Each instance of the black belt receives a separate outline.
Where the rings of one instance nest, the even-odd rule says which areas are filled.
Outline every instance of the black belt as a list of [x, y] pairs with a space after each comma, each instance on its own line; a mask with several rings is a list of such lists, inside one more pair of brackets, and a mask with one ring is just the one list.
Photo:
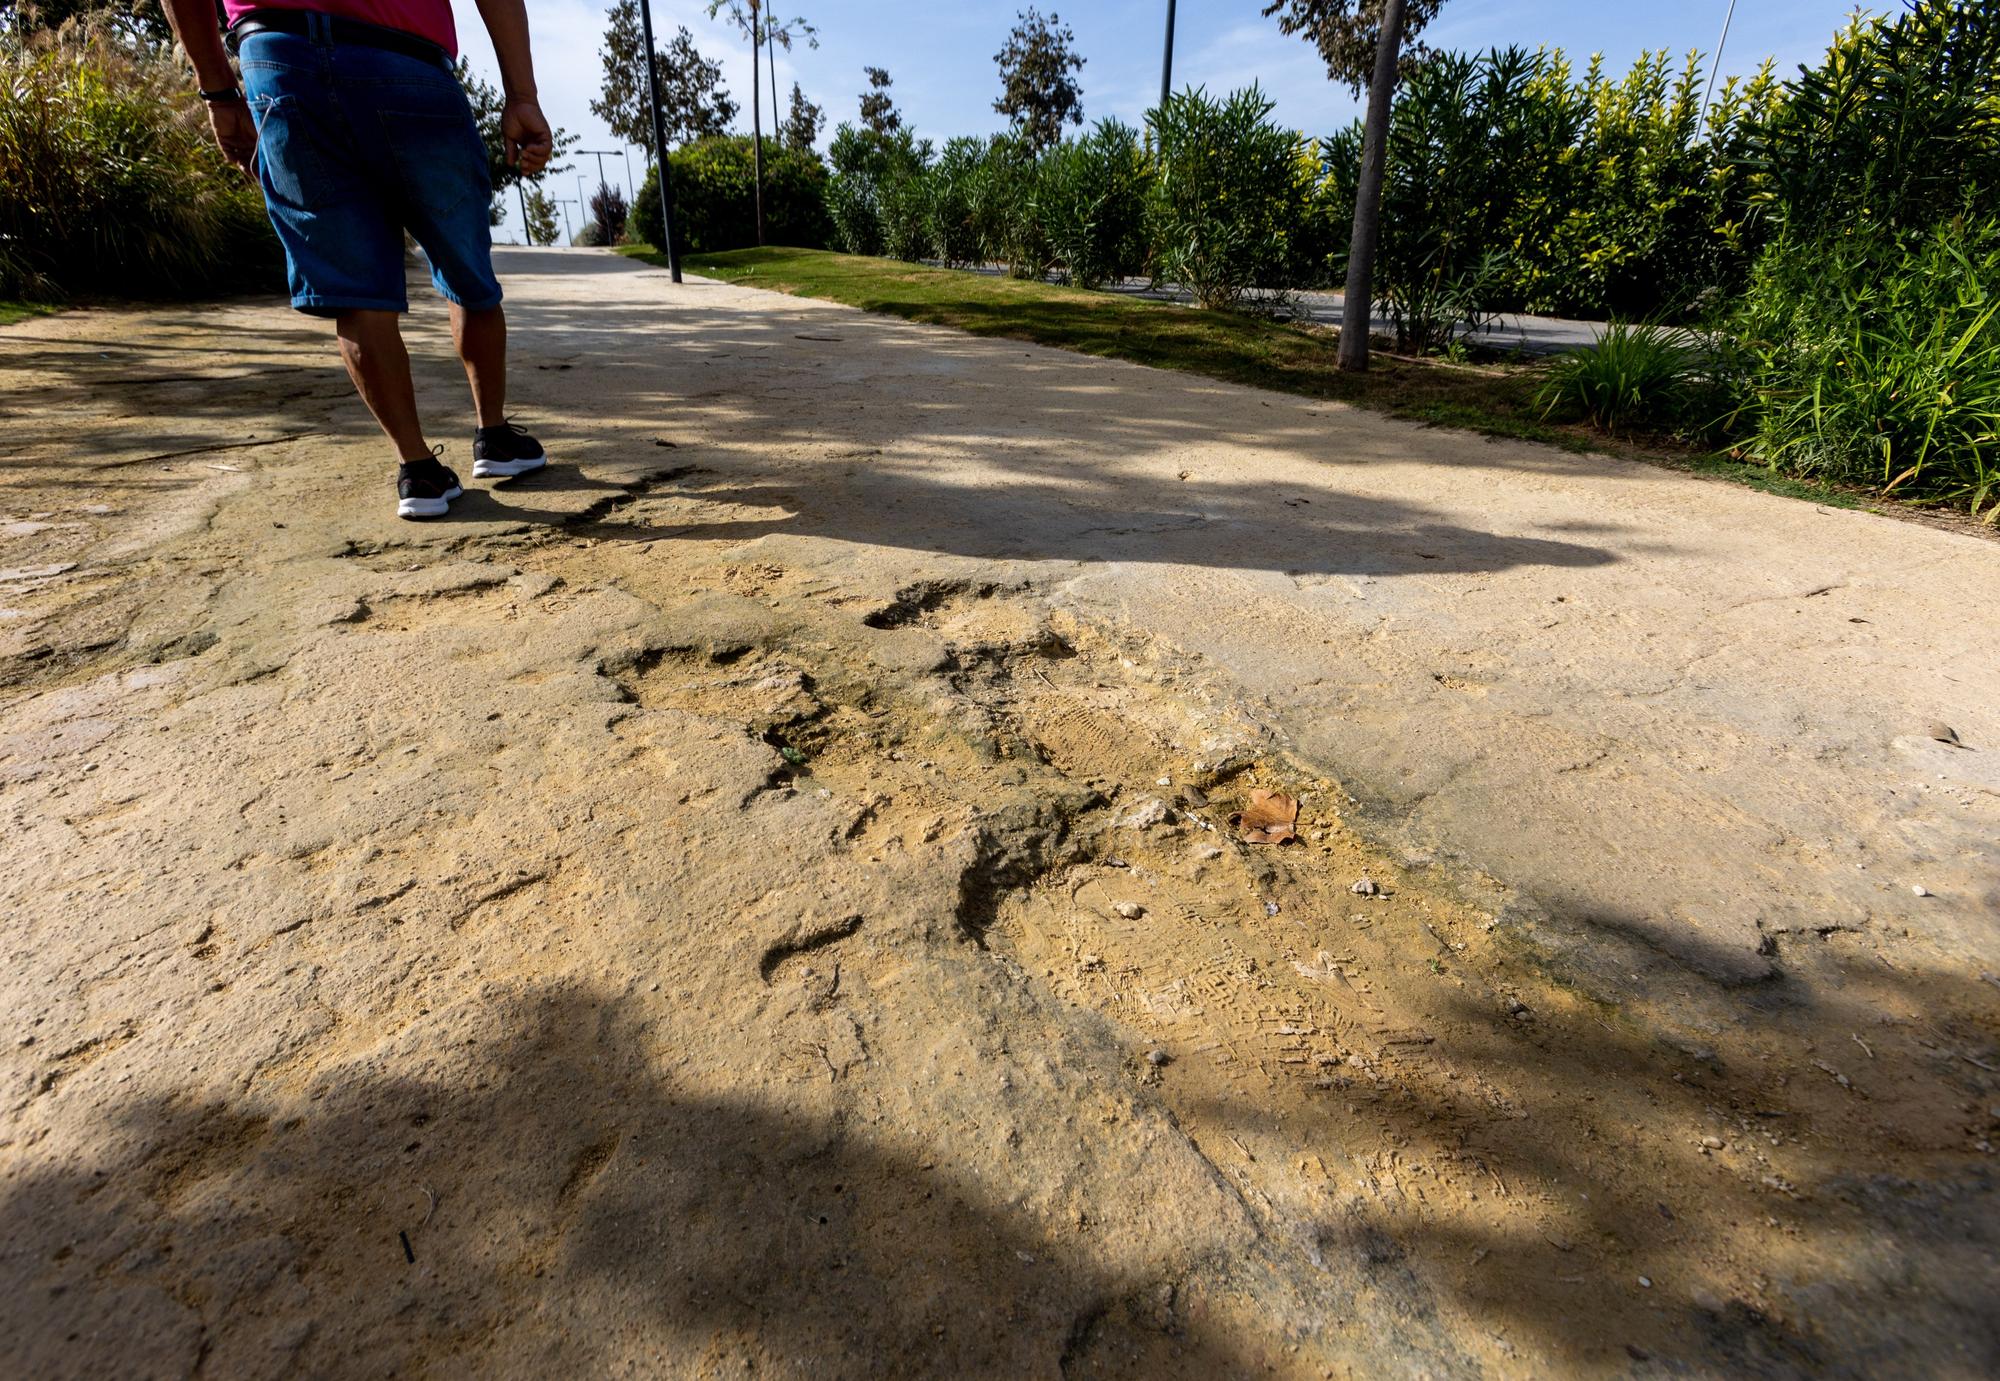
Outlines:
[[280, 33], [303, 38], [312, 38], [315, 19], [324, 26], [323, 31], [334, 44], [358, 45], [395, 52], [448, 68], [451, 64], [443, 48], [414, 34], [343, 17], [298, 9], [255, 9], [246, 13], [231, 26], [229, 32], [233, 47], [240, 46], [241, 40], [255, 33]]

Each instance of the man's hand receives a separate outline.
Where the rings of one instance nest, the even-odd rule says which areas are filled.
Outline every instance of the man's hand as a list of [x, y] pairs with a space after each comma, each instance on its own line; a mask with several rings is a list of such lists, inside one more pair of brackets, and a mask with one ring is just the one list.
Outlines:
[[531, 177], [541, 173], [552, 157], [553, 143], [551, 129], [535, 98], [515, 98], [507, 101], [502, 113], [502, 129], [509, 162], [518, 168], [523, 175]]
[[255, 167], [258, 133], [254, 120], [246, 103], [239, 98], [234, 100], [210, 102], [208, 111], [214, 138], [225, 157], [254, 182], [256, 177]]

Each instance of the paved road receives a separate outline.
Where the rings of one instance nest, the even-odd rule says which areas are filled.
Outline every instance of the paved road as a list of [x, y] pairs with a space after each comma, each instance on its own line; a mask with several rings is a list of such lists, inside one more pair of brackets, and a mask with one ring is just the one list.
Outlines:
[[[601, 252], [506, 251], [517, 407], [563, 462], [531, 482], [471, 485], [448, 523], [397, 523], [380, 439], [359, 413], [320, 324], [268, 303], [90, 310], [0, 330], [9, 503], [0, 538], [0, 804], [13, 845], [1, 870], [0, 1336], [30, 1374], [842, 1372], [919, 1355], [958, 1375], [1617, 1374], [1641, 1353], [1687, 1374], [1994, 1373], [2000, 917], [2000, 545], [1634, 465], [1407, 425], [1377, 415], [665, 274]], [[1276, 784], [1307, 797], [1305, 847], [1225, 849], [1195, 823], [1131, 824], [1162, 775], [1229, 793]], [[461, 461], [467, 408], [438, 307], [426, 301], [411, 326], [422, 401]]]
[[[797, 507], [766, 539], [788, 548], [860, 542], [899, 557], [914, 580], [940, 564], [1004, 557], [1032, 563], [1055, 596], [1210, 658], [1267, 701], [1275, 717], [1392, 818], [1417, 849], [1443, 851], [1492, 872], [1553, 913], [1616, 929], [1711, 973], [1745, 979], [1768, 971], [1768, 931], [1831, 924], [1911, 930], [1965, 957], [1994, 954], [2000, 925], [2000, 630], [1987, 593], [2000, 581], [2000, 545], [1615, 460], [1428, 429], [1318, 403], [866, 316], [834, 307], [705, 287], [684, 294], [689, 304], [729, 303], [702, 327], [765, 362], [697, 413], [719, 443], [752, 464], [773, 429], [795, 444], [830, 436], [883, 448], [883, 460], [834, 483], [797, 484], [782, 465], [759, 481]], [[791, 325], [807, 319], [841, 335], [840, 346], [806, 350]], [[1932, 722], [1949, 723], [1971, 748], [1951, 748], [1926, 736]]]

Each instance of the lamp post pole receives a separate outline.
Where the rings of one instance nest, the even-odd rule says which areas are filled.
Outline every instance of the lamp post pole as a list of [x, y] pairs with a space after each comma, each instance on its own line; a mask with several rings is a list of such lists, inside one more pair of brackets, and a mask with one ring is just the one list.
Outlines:
[[1176, 7], [1175, 0], [1167, 0], [1163, 62], [1161, 82], [1161, 106], [1164, 107], [1171, 93], [1172, 67], [1175, 30], [1175, 17]]
[[568, 238], [570, 246], [574, 247], [574, 235], [567, 207], [573, 202], [569, 199], [556, 199], [555, 203], [562, 211], [564, 221], [565, 233]]
[[1698, 118], [1698, 127], [1705, 121], [1707, 109], [1714, 90], [1716, 79], [1719, 74], [1737, 0], [1730, 0], [1713, 62], [1711, 73]]
[[682, 283], [682, 271], [673, 228], [669, 160], [667, 154], [665, 125], [660, 101], [658, 76], [650, 8], [651, 0], [639, 0], [654, 140], [655, 161], [658, 171], [663, 233], [671, 281], [677, 284]]

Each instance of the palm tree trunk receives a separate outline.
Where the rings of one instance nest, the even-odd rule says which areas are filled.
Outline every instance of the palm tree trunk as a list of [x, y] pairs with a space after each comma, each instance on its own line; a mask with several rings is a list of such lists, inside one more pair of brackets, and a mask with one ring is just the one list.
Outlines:
[[768, 58], [773, 115], [772, 135], [774, 143], [782, 147], [783, 135], [783, 125], [779, 112], [779, 93], [778, 82], [775, 66], [775, 44], [767, 33], [766, 40], [766, 48]]
[[1337, 364], [1342, 371], [1366, 371], [1369, 364], [1369, 333], [1372, 316], [1372, 280], [1375, 255], [1380, 233], [1380, 217], [1386, 157], [1386, 146], [1404, 18], [1405, 0], [1385, 0], [1373, 78], [1370, 84], [1361, 163], [1358, 180]]
[[764, 205], [762, 196], [763, 184], [763, 137], [761, 123], [760, 69], [762, 30], [757, 0], [751, 0], [750, 7], [751, 18], [753, 94], [753, 168], [755, 203], [756, 239], [759, 246], [766, 244]]

